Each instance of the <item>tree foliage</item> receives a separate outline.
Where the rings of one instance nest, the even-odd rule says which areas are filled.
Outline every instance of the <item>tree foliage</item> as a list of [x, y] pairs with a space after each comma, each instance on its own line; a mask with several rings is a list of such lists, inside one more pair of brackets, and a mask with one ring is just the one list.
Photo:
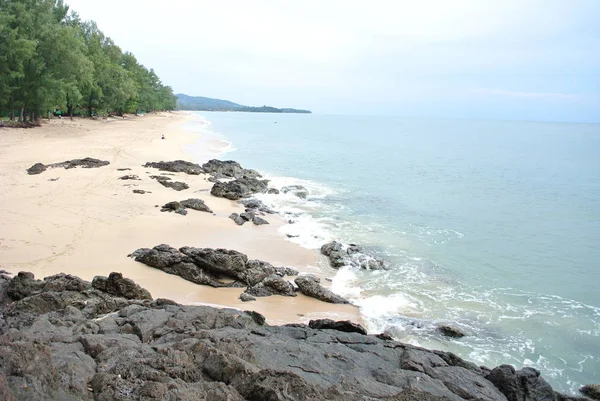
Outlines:
[[173, 110], [176, 105], [176, 99], [170, 87], [163, 85], [156, 74], [139, 63], [133, 54], [121, 50], [112, 40], [104, 35], [92, 21], [83, 21], [60, 0], [0, 0], [0, 114], [24, 121], [28, 118], [32, 121], [42, 115], [59, 110], [64, 114], [71, 115], [75, 113], [85, 115], [163, 110]]

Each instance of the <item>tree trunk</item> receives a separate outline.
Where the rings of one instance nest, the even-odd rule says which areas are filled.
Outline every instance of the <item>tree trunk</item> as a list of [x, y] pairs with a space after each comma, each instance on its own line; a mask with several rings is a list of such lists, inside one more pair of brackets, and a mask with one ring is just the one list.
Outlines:
[[25, 121], [24, 118], [24, 106], [21, 106], [19, 118], [18, 122], [23, 123]]
[[13, 109], [11, 107], [10, 116], [10, 121], [14, 121], [15, 114]]
[[68, 113], [71, 120], [73, 120], [73, 105], [69, 105], [67, 106], [68, 108]]
[[32, 110], [31, 109], [29, 119], [32, 124], [35, 122], [35, 112]]

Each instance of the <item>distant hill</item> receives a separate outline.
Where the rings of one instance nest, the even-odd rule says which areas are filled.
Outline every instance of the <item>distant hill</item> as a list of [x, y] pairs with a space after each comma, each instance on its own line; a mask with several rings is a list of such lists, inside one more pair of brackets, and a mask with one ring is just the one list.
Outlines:
[[279, 113], [311, 113], [311, 111], [291, 108], [281, 108], [281, 109], [269, 106], [255, 107], [241, 105], [230, 101], [197, 96], [191, 96], [183, 94], [176, 94], [177, 100], [177, 109], [182, 110], [215, 111], [229, 111], [252, 112]]

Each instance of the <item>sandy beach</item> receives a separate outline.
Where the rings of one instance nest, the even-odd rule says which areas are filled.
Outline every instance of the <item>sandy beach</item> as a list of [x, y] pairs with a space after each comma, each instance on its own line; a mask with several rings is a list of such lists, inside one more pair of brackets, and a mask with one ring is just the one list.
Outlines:
[[[146, 162], [182, 159], [200, 163], [204, 163], [185, 152], [185, 146], [202, 140], [201, 135], [182, 130], [181, 126], [193, 118], [189, 113], [162, 113], [154, 115], [100, 120], [78, 119], [54, 119], [35, 129], [0, 129], [0, 268], [15, 274], [20, 271], [32, 271], [38, 279], [61, 272], [77, 275], [87, 280], [115, 271], [120, 272], [149, 290], [154, 298], [168, 298], [183, 304], [202, 303], [255, 310], [265, 315], [269, 323], [306, 322], [312, 318], [325, 316], [359, 321], [358, 309], [352, 306], [327, 304], [299, 294], [296, 298], [277, 296], [262, 298], [245, 304], [237, 298], [243, 289], [218, 289], [197, 285], [134, 261], [126, 256], [136, 249], [165, 243], [174, 247], [189, 246], [233, 249], [247, 254], [249, 258], [267, 261], [276, 266], [295, 267], [298, 271], [327, 275], [322, 257], [315, 252], [288, 242], [278, 230], [283, 222], [277, 215], [268, 216], [270, 225], [256, 226], [249, 224], [237, 227], [228, 216], [233, 212], [243, 212], [242, 207], [235, 202], [210, 195], [211, 183], [206, 175], [194, 176], [176, 172], [172, 178], [187, 183], [190, 188], [179, 192], [163, 186], [148, 176], [159, 173], [156, 169], [142, 167]], [[98, 168], [50, 169], [38, 175], [28, 175], [25, 170], [36, 163], [50, 164], [86, 156], [109, 161], [110, 165]], [[159, 207], [170, 201], [187, 199], [193, 197], [202, 198], [215, 214], [191, 210], [186, 217], [172, 213], [161, 213]], [[118, 178], [128, 174], [137, 175], [141, 180], [122, 180]], [[134, 188], [151, 192], [143, 194], [133, 193]], [[215, 148], [220, 144], [206, 143], [206, 147]]]

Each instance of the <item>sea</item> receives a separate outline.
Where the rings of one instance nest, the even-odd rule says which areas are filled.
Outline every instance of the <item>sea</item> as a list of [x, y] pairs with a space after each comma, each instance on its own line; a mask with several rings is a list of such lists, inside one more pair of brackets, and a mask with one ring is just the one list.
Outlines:
[[[336, 272], [331, 288], [358, 306], [370, 333], [386, 332], [398, 340], [429, 348], [450, 351], [477, 364], [492, 367], [502, 364], [535, 367], [556, 390], [574, 394], [582, 384], [600, 383], [600, 124], [410, 118], [378, 116], [337, 116], [333, 115], [194, 112], [194, 120], [183, 128], [200, 134], [198, 142], [187, 149], [202, 163], [209, 157], [237, 160], [246, 168], [260, 170], [274, 188], [300, 184], [310, 192], [306, 200], [289, 193], [258, 195], [260, 199], [277, 210], [289, 222], [280, 229], [283, 236], [303, 247], [317, 250], [330, 240], [363, 246], [369, 253], [387, 260], [388, 271], [374, 271], [345, 267]], [[441, 323], [456, 326], [468, 335], [459, 339], [446, 339], [436, 329]]]

